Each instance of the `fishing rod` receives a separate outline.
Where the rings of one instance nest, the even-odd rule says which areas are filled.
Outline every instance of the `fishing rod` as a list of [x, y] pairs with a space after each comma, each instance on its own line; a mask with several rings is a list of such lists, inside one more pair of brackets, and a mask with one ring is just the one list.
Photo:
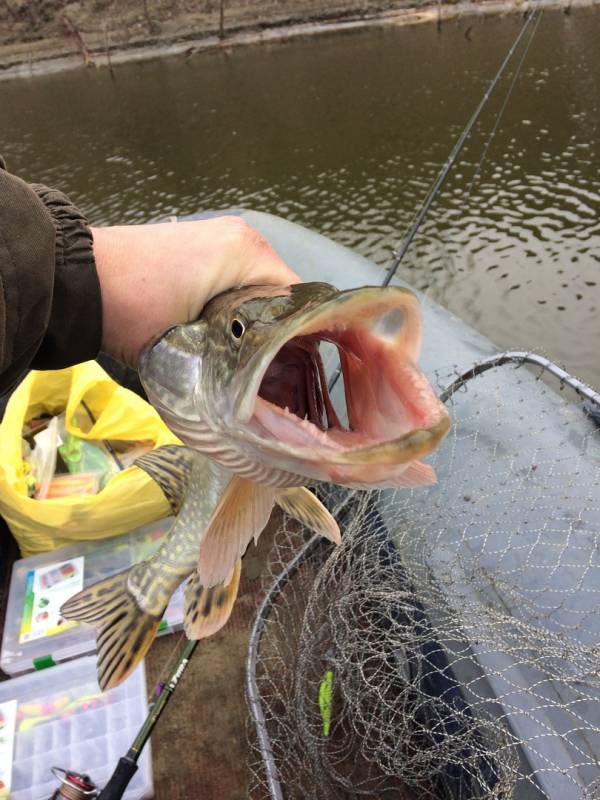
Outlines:
[[110, 779], [103, 789], [96, 786], [88, 775], [53, 767], [52, 772], [61, 783], [59, 787], [52, 795], [50, 800], [121, 800], [130, 782], [138, 768], [137, 764], [146, 743], [171, 697], [199, 642], [198, 640], [191, 640], [186, 643], [165, 681], [157, 684], [157, 698], [151, 706], [147, 717], [126, 754], [119, 761]]
[[536, 9], [532, 13], [528, 13], [524, 23], [477, 107], [457, 140], [446, 161], [442, 167], [429, 193], [422, 204], [395, 257], [381, 286], [388, 286], [396, 272], [415, 236], [425, 219], [433, 203], [445, 182], [464, 145], [477, 122], [486, 104], [500, 80], [533, 19], [537, 17], [541, 12]]
[[[486, 104], [499, 82], [531, 23], [535, 18], [539, 21], [542, 11], [536, 8], [530, 13], [526, 14], [525, 21], [478, 105], [461, 133], [415, 217], [413, 222], [403, 240], [399, 250], [395, 252], [395, 257], [381, 285], [387, 287], [395, 275], [415, 236], [425, 219], [432, 205], [443, 186], [453, 166], [457, 160], [469, 136], [477, 122]], [[478, 173], [482, 164], [496, 130], [524, 61], [537, 28], [536, 24], [529, 42], [521, 59], [491, 135], [487, 142], [481, 159], [477, 168]], [[338, 366], [329, 383], [328, 389], [331, 393], [341, 374], [341, 367]], [[471, 190], [476, 176], [474, 176], [469, 191]]]

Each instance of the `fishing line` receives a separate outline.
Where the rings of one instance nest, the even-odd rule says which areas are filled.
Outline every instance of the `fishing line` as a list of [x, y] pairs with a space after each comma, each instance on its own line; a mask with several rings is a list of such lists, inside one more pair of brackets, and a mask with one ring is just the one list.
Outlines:
[[501, 107], [497, 115], [495, 123], [485, 144], [480, 160], [472, 177], [464, 199], [470, 199], [475, 184], [481, 172], [482, 167], [492, 142], [496, 134], [501, 120], [507, 106], [523, 67], [526, 58], [542, 17], [544, 11], [540, 10], [537, 14], [537, 20], [529, 39], [525, 47], [510, 84]]
[[424, 201], [400, 247], [381, 285], [388, 286], [395, 274], [409, 247], [427, 215], [434, 201], [445, 182], [453, 165], [456, 161], [485, 106], [507, 67], [533, 19], [538, 17], [538, 11], [528, 14], [521, 29], [477, 107], [460, 135], [438, 175], [433, 187]]
[[[520, 61], [491, 136], [487, 144], [477, 169], [479, 170], [499, 123], [499, 119], [505, 108], [538, 26], [542, 11], [536, 9], [531, 13], [527, 14], [525, 21], [494, 77], [477, 107], [460, 135], [427, 195], [399, 249], [395, 254], [395, 258], [381, 284], [384, 288], [389, 285], [415, 236], [426, 217], [435, 199], [445, 182], [465, 143], [478, 120], [487, 102], [501, 78], [531, 23], [536, 18], [536, 25], [526, 47], [525, 52]], [[333, 390], [341, 374], [339, 365], [329, 382], [329, 393]], [[475, 176], [468, 191], [471, 190]]]

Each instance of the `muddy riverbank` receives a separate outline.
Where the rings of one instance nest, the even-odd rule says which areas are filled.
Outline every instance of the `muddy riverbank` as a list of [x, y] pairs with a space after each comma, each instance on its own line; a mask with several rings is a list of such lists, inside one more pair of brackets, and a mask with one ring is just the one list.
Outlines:
[[445, 21], [462, 17], [522, 13], [531, 6], [562, 7], [567, 14], [574, 7], [596, 3], [600, 0], [537, 0], [533, 2], [513, 0], [474, 0], [434, 4], [412, 0], [391, 0], [376, 2], [353, 0], [222, 0], [167, 2], [163, 0], [80, 0], [73, 2], [58, 0], [18, 4], [15, 0], [5, 0], [0, 6], [0, 78], [24, 77], [80, 67], [112, 66], [127, 61], [142, 60], [183, 53], [190, 56], [199, 51], [334, 32], [352, 31], [358, 28], [409, 25], [435, 21], [441, 29]]

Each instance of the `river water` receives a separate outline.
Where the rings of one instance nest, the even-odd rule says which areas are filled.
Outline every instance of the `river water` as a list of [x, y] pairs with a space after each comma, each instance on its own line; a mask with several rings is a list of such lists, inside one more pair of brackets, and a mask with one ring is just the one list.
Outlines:
[[[322, 232], [385, 266], [523, 22], [519, 14], [505, 17], [447, 22], [439, 32], [435, 25], [365, 31], [118, 66], [112, 79], [107, 69], [85, 70], [0, 83], [0, 148], [12, 172], [65, 189], [96, 224], [148, 221], [205, 209], [241, 206], [272, 212]], [[469, 187], [513, 74], [505, 77], [402, 266], [401, 275], [504, 347], [534, 348], [562, 362], [571, 371], [600, 388], [600, 7], [571, 13], [545, 12], [474, 185]]]

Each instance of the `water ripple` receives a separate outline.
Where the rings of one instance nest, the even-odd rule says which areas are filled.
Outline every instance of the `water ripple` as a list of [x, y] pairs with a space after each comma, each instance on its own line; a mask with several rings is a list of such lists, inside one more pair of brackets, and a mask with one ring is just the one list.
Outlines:
[[[469, 44], [464, 35], [464, 22], [446, 28], [441, 38], [434, 27], [371, 32], [166, 61], [118, 67], [114, 81], [102, 71], [73, 73], [0, 85], [3, 120], [0, 149], [15, 172], [66, 189], [95, 223], [143, 222], [207, 208], [251, 207], [276, 213], [320, 231], [385, 266], [407, 230], [453, 144], [515, 35], [512, 18], [483, 21]], [[493, 99], [401, 267], [403, 276], [502, 345], [539, 348], [599, 387], [600, 293], [600, 149], [597, 142], [600, 107], [600, 18], [594, 10], [580, 9], [568, 16], [547, 11], [472, 193], [467, 193], [502, 96]]]

